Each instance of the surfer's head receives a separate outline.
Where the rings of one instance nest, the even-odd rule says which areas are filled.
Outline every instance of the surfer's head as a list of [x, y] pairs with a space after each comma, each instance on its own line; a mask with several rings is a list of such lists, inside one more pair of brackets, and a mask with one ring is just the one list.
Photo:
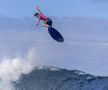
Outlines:
[[36, 12], [34, 15], [35, 17], [39, 18], [39, 13]]

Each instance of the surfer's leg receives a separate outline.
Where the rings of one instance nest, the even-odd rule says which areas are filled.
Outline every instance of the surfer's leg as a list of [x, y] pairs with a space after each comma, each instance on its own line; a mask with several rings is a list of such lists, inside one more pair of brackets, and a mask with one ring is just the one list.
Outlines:
[[44, 23], [44, 27], [45, 26], [47, 27], [52, 26], [52, 21], [49, 17]]
[[43, 23], [44, 27], [49, 27], [49, 25], [45, 23], [44, 24]]

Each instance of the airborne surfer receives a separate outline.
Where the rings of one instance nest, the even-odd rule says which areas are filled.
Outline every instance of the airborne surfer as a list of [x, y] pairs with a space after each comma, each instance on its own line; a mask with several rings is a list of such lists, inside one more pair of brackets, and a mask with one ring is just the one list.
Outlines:
[[38, 18], [37, 24], [36, 25], [38, 26], [40, 22], [41, 21], [45, 22], [42, 24], [46, 27], [52, 26], [52, 20], [44, 15], [38, 7], [36, 7], [36, 8], [38, 12], [37, 12], [33, 15], [37, 18]]
[[38, 7], [36, 7], [37, 11], [34, 15], [38, 20], [37, 21], [36, 25], [38, 26], [41, 20], [42, 22], [43, 20], [43, 25], [44, 27], [48, 27], [48, 31], [51, 37], [58, 42], [64, 42], [64, 38], [63, 37], [56, 29], [52, 27], [52, 20], [44, 15]]

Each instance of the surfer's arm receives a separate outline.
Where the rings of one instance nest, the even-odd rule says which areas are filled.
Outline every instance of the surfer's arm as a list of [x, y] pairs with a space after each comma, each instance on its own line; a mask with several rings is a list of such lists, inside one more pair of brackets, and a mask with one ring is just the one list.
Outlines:
[[39, 18], [36, 25], [38, 26], [40, 22], [40, 18]]
[[37, 7], [36, 6], [37, 11], [42, 14], [41, 10]]

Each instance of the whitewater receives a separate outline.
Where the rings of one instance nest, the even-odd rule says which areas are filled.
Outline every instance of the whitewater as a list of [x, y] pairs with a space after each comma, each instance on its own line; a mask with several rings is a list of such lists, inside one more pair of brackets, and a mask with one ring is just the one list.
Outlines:
[[30, 50], [26, 56], [27, 57], [17, 56], [14, 58], [3, 58], [5, 59], [1, 60], [0, 65], [0, 90], [15, 90], [14, 85], [12, 83], [13, 81], [17, 81], [20, 77], [22, 74], [27, 74], [31, 72], [34, 68], [35, 67], [39, 65], [40, 64], [39, 60], [39, 56], [37, 55], [33, 49], [31, 50]]

